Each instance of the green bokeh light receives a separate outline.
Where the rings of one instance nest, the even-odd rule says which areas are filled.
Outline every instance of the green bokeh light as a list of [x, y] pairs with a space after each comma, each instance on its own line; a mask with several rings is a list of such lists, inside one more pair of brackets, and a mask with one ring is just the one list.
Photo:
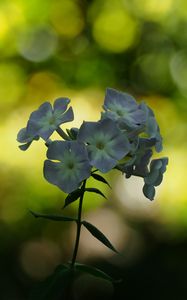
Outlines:
[[124, 7], [115, 7], [114, 5], [113, 9], [106, 9], [100, 12], [96, 17], [93, 24], [93, 35], [97, 43], [103, 48], [109, 51], [116, 53], [122, 52], [127, 49], [133, 45], [137, 37], [138, 29], [138, 25], [137, 21], [130, 16], [125, 10]]

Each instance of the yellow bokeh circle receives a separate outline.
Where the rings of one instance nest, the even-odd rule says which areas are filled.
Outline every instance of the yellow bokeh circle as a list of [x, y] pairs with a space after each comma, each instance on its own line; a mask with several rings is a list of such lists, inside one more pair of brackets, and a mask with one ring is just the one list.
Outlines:
[[128, 15], [126, 11], [118, 8], [114, 10], [105, 11], [98, 15], [98, 17], [94, 20], [93, 27], [93, 35], [97, 43], [103, 48], [107, 50], [112, 52], [119, 53], [124, 51], [130, 47], [134, 43], [136, 36], [138, 27], [136, 21], [129, 15]]

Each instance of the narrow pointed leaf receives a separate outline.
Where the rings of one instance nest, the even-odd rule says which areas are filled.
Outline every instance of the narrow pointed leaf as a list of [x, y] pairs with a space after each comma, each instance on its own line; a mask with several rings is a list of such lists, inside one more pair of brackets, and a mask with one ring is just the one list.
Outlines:
[[115, 280], [104, 272], [97, 268], [83, 264], [77, 263], [75, 265], [76, 270], [83, 272], [88, 273], [96, 277], [100, 278], [113, 282], [115, 282]]
[[84, 221], [82, 223], [91, 234], [106, 246], [115, 252], [118, 253], [118, 252], [111, 243], [102, 232], [95, 227], [95, 226], [88, 222]]
[[90, 192], [92, 192], [100, 195], [106, 199], [108, 199], [106, 197], [99, 189], [95, 188], [86, 188], [85, 191]]
[[43, 218], [55, 221], [77, 221], [76, 219], [71, 217], [59, 215], [58, 215], [42, 214], [34, 212], [30, 210], [31, 213], [34, 217], [39, 218]]
[[73, 192], [69, 194], [68, 195], [65, 199], [65, 203], [63, 207], [64, 208], [78, 199], [81, 195], [83, 191], [80, 189], [78, 189]]
[[104, 177], [98, 174], [93, 174], [95, 173], [91, 174], [92, 177], [97, 180], [106, 184], [111, 188], [110, 184], [108, 183]]

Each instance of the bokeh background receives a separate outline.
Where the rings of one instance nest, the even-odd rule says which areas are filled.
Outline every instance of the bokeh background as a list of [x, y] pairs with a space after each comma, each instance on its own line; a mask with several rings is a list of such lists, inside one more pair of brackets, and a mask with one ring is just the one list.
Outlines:
[[[187, 4], [185, 0], [32, 0], [0, 0], [0, 135], [1, 139], [0, 160], [0, 300], [19, 300], [26, 299], [34, 283], [43, 279], [50, 274], [59, 263], [65, 262], [71, 258], [76, 227], [65, 224], [36, 219], [29, 213], [29, 209], [41, 212], [61, 213], [65, 195], [55, 187], [47, 183], [43, 178], [42, 171], [46, 148], [41, 142], [35, 142], [27, 152], [20, 151], [16, 140], [17, 132], [25, 125], [30, 113], [45, 101], [52, 101], [61, 96], [70, 97], [75, 114], [75, 120], [66, 126], [79, 126], [83, 120], [99, 120], [106, 87], [113, 87], [132, 94], [138, 101], [144, 99], [154, 110], [164, 138], [164, 149], [163, 156], [169, 156], [169, 166], [162, 185], [158, 187], [156, 198], [152, 203], [142, 195], [142, 180], [135, 178], [126, 179], [114, 171], [106, 176], [113, 188], [112, 191], [102, 185], [96, 184], [107, 194], [109, 201], [104, 201], [98, 196], [89, 196], [84, 203], [85, 218], [100, 228], [123, 255], [119, 257], [108, 250], [83, 230], [80, 246], [79, 260], [100, 267], [116, 278], [124, 278], [124, 282], [115, 289], [115, 299], [187, 299], [187, 200], [186, 177], [187, 164], [186, 155], [187, 145], [186, 141], [187, 129], [186, 121], [187, 103]], [[74, 203], [65, 213], [75, 216], [77, 207]], [[93, 186], [94, 182], [90, 180], [89, 185]]]

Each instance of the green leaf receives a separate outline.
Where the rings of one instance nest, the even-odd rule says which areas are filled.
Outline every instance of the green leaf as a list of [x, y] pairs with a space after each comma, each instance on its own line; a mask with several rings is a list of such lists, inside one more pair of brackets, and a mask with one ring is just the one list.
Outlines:
[[96, 277], [104, 279], [109, 281], [114, 282], [115, 280], [104, 272], [97, 268], [82, 264], [78, 263], [75, 263], [75, 266], [76, 270], [83, 272], [88, 273]]
[[118, 253], [118, 252], [111, 243], [102, 232], [95, 227], [95, 226], [88, 222], [84, 221], [82, 221], [82, 223], [92, 235], [96, 238], [106, 246], [115, 252]]
[[71, 217], [58, 215], [42, 214], [34, 212], [30, 210], [30, 212], [34, 217], [39, 218], [43, 218], [55, 221], [77, 221], [76, 219]]
[[110, 184], [108, 183], [104, 177], [98, 174], [93, 174], [95, 173], [91, 174], [92, 177], [97, 180], [106, 184], [111, 188]]
[[108, 199], [106, 197], [99, 189], [95, 188], [85, 188], [85, 191], [90, 192], [92, 192], [100, 195], [106, 199]]
[[44, 281], [37, 284], [36, 285], [32, 291], [30, 295], [29, 300], [51, 300], [51, 299], [55, 300], [59, 300], [68, 298], [68, 293], [72, 280], [73, 282], [74, 275], [73, 271], [65, 265], [61, 265], [56, 268], [56, 269], [53, 274], [46, 279]]
[[65, 199], [65, 203], [63, 207], [64, 208], [78, 199], [82, 195], [83, 191], [80, 189], [78, 189], [69, 194], [68, 195]]

